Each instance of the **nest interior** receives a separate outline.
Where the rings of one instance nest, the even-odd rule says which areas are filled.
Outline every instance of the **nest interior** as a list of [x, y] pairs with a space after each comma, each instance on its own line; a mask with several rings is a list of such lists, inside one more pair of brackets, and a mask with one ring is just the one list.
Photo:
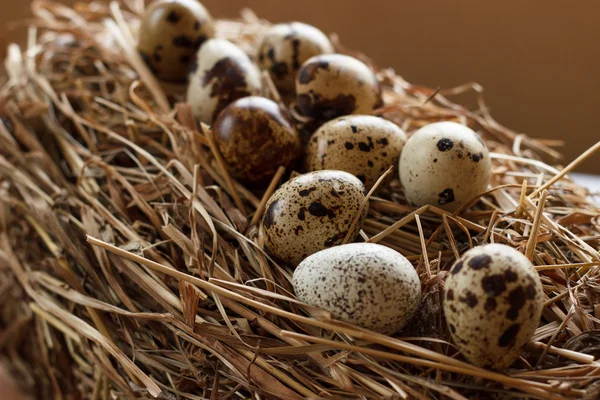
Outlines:
[[[600, 225], [597, 209], [586, 190], [572, 182], [566, 174], [596, 150], [595, 146], [566, 168], [558, 166], [557, 142], [534, 139], [501, 126], [489, 114], [477, 84], [442, 91], [411, 85], [391, 70], [378, 68], [363, 55], [350, 52], [335, 40], [338, 51], [356, 56], [373, 65], [383, 86], [385, 105], [376, 112], [410, 132], [430, 122], [448, 120], [466, 123], [482, 135], [493, 157], [492, 189], [452, 215], [431, 206], [419, 208], [407, 206], [397, 179], [370, 200], [368, 216], [362, 227], [361, 239], [395, 248], [413, 262], [422, 281], [423, 301], [409, 326], [391, 338], [344, 323], [295, 300], [290, 282], [292, 269], [274, 262], [264, 250], [260, 221], [266, 201], [275, 188], [296, 172], [280, 170], [267, 189], [247, 188], [231, 179], [216, 151], [209, 126], [198, 126], [183, 98], [184, 86], [159, 84], [137, 55], [134, 40], [144, 1], [80, 3], [73, 8], [49, 1], [35, 1], [26, 47], [11, 46], [6, 62], [7, 78], [0, 95], [0, 356], [25, 392], [38, 398], [69, 399], [153, 398], [180, 399], [272, 398], [276, 399], [483, 398], [599, 398], [599, 351], [600, 285], [598, 280]], [[518, 361], [506, 371], [485, 370], [466, 363], [450, 340], [441, 309], [441, 292], [447, 272], [457, 257], [473, 246], [491, 242], [507, 244], [529, 256], [539, 270], [545, 294], [542, 322]], [[268, 23], [246, 10], [239, 21], [217, 21], [217, 33], [251, 52]], [[475, 106], [469, 108], [452, 100], [469, 94]], [[264, 96], [278, 98], [272, 90]]]

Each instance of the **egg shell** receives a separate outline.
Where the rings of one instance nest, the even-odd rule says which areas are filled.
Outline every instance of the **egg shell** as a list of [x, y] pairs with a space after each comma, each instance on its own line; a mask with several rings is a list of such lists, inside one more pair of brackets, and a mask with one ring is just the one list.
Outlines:
[[328, 122], [322, 126], [312, 135], [307, 147], [305, 161], [306, 168], [310, 171], [326, 169], [342, 170], [357, 176], [369, 190], [390, 166], [397, 166], [402, 149], [406, 141], [406, 135], [402, 129], [395, 124], [379, 117], [364, 115], [351, 115], [338, 118]]
[[299, 22], [275, 24], [265, 33], [258, 51], [258, 63], [261, 68], [269, 71], [272, 79], [277, 88], [283, 92], [293, 92], [295, 87], [295, 79], [300, 68], [311, 57], [335, 52], [333, 46], [327, 36], [318, 29], [310, 25]]
[[543, 290], [540, 278], [532, 263], [522, 254], [509, 246], [498, 244], [490, 244], [471, 249], [462, 256], [451, 269], [444, 287], [444, 303], [443, 308], [448, 326], [454, 341], [466, 358], [475, 365], [500, 369], [506, 368], [518, 359], [523, 346], [530, 340], [538, 326], [543, 308]]
[[244, 181], [257, 183], [270, 179], [280, 166], [288, 167], [300, 154], [301, 150], [300, 137], [292, 125], [290, 116], [273, 101], [262, 97], [251, 96], [236, 100], [222, 111], [212, 127], [217, 145], [233, 177]]
[[381, 88], [373, 71], [361, 61], [352, 57], [340, 54], [326, 54], [313, 57], [306, 61], [300, 70], [296, 81], [297, 107], [302, 114], [317, 120], [326, 121], [345, 115], [354, 114], [370, 114], [374, 109], [383, 105]]
[[491, 162], [487, 147], [475, 132], [468, 127], [454, 122], [439, 122], [427, 125], [416, 132], [409, 138], [402, 152], [399, 165], [400, 177], [407, 201], [413, 204], [421, 206], [430, 204], [452, 212], [477, 195], [486, 191], [491, 174]]
[[415, 269], [407, 259], [398, 252], [381, 245], [366, 243], [353, 243], [324, 250], [312, 255], [299, 264], [293, 275], [293, 286], [298, 299], [306, 303], [328, 311], [338, 319], [385, 334], [392, 334], [405, 326], [420, 303], [421, 289], [419, 279]]
[[208, 124], [212, 124], [222, 110], [234, 101], [244, 97], [260, 94], [262, 86], [260, 71], [253, 63], [245, 52], [234, 44], [224, 39], [210, 39], [204, 43], [198, 52], [196, 62], [197, 66], [191, 77], [187, 92], [187, 100], [190, 104], [193, 112], [197, 119]]
[[153, 3], [147, 8], [142, 18], [139, 31], [138, 50], [146, 63], [158, 79], [170, 81], [181, 81], [186, 79], [190, 66], [199, 47], [208, 39], [214, 36], [215, 32], [212, 17], [200, 2], [193, 0], [161, 0]]
[[[368, 210], [366, 205], [361, 213], [360, 208], [365, 199], [364, 186], [354, 175], [341, 171], [324, 170], [303, 174], [283, 184], [269, 199], [263, 219], [263, 226], [266, 245], [271, 254], [283, 261], [295, 266], [306, 257], [321, 250], [341, 244], [350, 229], [350, 241], [355, 240]], [[356, 215], [360, 215], [357, 224], [351, 228]]]

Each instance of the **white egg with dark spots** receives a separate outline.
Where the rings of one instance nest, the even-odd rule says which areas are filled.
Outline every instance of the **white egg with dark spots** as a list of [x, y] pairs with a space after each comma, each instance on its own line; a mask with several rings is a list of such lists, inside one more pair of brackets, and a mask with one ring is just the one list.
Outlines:
[[296, 104], [301, 114], [318, 121], [324, 122], [341, 116], [353, 114], [368, 114], [383, 105], [382, 93], [380, 85], [374, 72], [368, 65], [353, 57], [340, 54], [324, 54], [310, 58], [304, 63], [299, 72], [296, 81]]
[[399, 169], [400, 177], [407, 201], [418, 206], [433, 205], [451, 211], [455, 210], [478, 195], [486, 191], [491, 175], [491, 161], [487, 147], [475, 132], [468, 127], [454, 122], [439, 122], [427, 125], [416, 132], [408, 139], [400, 158]]
[[244, 97], [260, 94], [262, 86], [260, 72], [244, 51], [234, 44], [224, 39], [210, 39], [203, 44], [196, 57], [197, 66], [191, 77], [187, 92], [187, 100], [190, 104], [193, 112], [197, 119], [208, 124], [212, 124], [222, 110], [234, 101]]
[[396, 251], [381, 245], [366, 243], [356, 243], [339, 246], [318, 252], [304, 260], [296, 269], [293, 276], [293, 286], [298, 299], [306, 303], [330, 312], [337, 319], [385, 334], [392, 334], [403, 328], [410, 319], [420, 302], [421, 292], [420, 282], [415, 269], [407, 259]]
[[531, 338], [538, 326], [543, 308], [543, 290], [539, 275], [530, 261], [522, 254], [511, 247], [499, 244], [490, 244], [471, 249], [456, 262], [450, 271], [444, 287], [444, 312], [449, 329], [453, 339], [463, 355], [472, 363], [478, 366], [499, 369], [506, 368], [517, 360], [523, 347]]
[[348, 115], [328, 122], [319, 128], [310, 138], [306, 151], [305, 163], [308, 170], [336, 169], [345, 171], [353, 174], [362, 180], [368, 191], [391, 165], [396, 166], [406, 140], [406, 135], [402, 129], [395, 124], [382, 118], [368, 115]]
[[[263, 219], [263, 226], [266, 246], [271, 254], [280, 260], [295, 266], [306, 257], [321, 250], [341, 244], [347, 234], [351, 242], [355, 239], [367, 213], [368, 205], [360, 209], [365, 199], [365, 188], [361, 181], [353, 175], [342, 171], [324, 170], [301, 175], [283, 184], [269, 199]], [[352, 224], [357, 217], [357, 223]]]
[[285, 93], [293, 93], [295, 86], [295, 78], [300, 68], [309, 58], [322, 54], [333, 53], [334, 48], [327, 36], [317, 28], [301, 22], [275, 24], [266, 32], [261, 42], [258, 52], [258, 61], [261, 68], [269, 72], [276, 87]]
[[138, 43], [138, 51], [148, 66], [159, 79], [174, 81], [183, 81], [187, 76], [190, 66], [199, 47], [208, 39], [213, 37], [215, 33], [213, 21], [211, 16], [201, 3], [195, 0], [159, 0], [152, 3], [145, 11], [141, 19]]

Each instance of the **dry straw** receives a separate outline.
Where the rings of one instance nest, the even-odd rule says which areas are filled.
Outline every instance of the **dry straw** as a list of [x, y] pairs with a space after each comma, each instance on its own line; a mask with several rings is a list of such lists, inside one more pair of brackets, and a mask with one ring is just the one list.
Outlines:
[[[479, 85], [472, 84], [445, 91], [411, 85], [389, 70], [378, 70], [384, 88], [385, 106], [376, 112], [410, 131], [433, 121], [452, 120], [466, 123], [481, 134], [492, 152], [494, 171], [491, 189], [453, 215], [433, 207], [407, 207], [397, 180], [369, 199], [369, 215], [362, 228], [360, 240], [381, 243], [401, 252], [414, 262], [423, 283], [424, 298], [418, 313], [406, 330], [391, 338], [336, 321], [327, 313], [296, 301], [290, 284], [291, 270], [271, 259], [264, 250], [260, 220], [268, 197], [291, 171], [280, 170], [266, 190], [248, 189], [231, 178], [216, 152], [209, 126], [197, 126], [182, 97], [184, 87], [157, 83], [137, 54], [133, 43], [144, 1], [131, 0], [120, 3], [81, 3], [72, 9], [50, 1], [35, 1], [26, 47], [11, 46], [6, 63], [7, 78], [0, 97], [0, 355], [26, 391], [40, 398], [65, 399], [159, 398], [166, 399], [279, 399], [482, 398], [596, 399], [600, 397], [597, 326], [600, 322], [599, 239], [598, 208], [588, 199], [588, 193], [566, 175], [599, 148], [598, 144], [566, 168], [554, 167], [560, 156], [553, 141], [536, 140], [502, 127], [489, 116]], [[449, 339], [440, 306], [443, 281], [452, 262], [469, 248], [487, 242], [505, 243], [522, 251], [533, 261], [541, 275], [545, 294], [543, 321], [518, 362], [504, 372], [485, 370], [464, 362]], [[267, 24], [246, 10], [239, 21], [218, 21], [218, 33], [250, 51]], [[479, 101], [473, 111], [451, 101], [454, 95], [471, 93]], [[265, 95], [282, 102], [270, 81]], [[334, 37], [338, 50], [366, 59], [343, 48]]]

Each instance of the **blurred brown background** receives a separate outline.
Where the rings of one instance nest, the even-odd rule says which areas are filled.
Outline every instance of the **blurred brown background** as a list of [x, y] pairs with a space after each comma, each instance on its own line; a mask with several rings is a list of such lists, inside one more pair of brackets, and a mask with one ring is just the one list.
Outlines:
[[[326, 32], [337, 32], [346, 46], [365, 52], [381, 66], [391, 66], [409, 82], [445, 88], [476, 80], [485, 87], [487, 101], [496, 119], [503, 124], [532, 136], [568, 140], [564, 164], [599, 140], [600, 112], [600, 80], [598, 76], [600, 69], [600, 2], [592, 0], [565, 2], [541, 0], [511, 0], [497, 1], [463, 0], [458, 1], [436, 0], [425, 1], [361, 0], [203, 0], [205, 5], [215, 17], [236, 17], [241, 7], [250, 7], [261, 17], [276, 22], [299, 20], [315, 25]], [[0, 24], [6, 28], [6, 22], [28, 16], [29, 1], [0, 0]], [[581, 171], [600, 173], [597, 167], [600, 155], [585, 164]], [[2, 48], [8, 40], [16, 40], [23, 35], [22, 30], [4, 32]]]

